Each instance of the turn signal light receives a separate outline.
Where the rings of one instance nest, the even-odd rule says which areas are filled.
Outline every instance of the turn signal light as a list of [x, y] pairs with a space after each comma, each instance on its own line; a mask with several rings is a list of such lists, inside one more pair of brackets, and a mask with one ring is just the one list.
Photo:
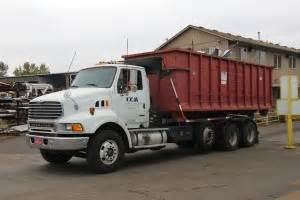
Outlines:
[[81, 124], [77, 123], [73, 124], [72, 125], [72, 131], [77, 132], [82, 132], [83, 130], [83, 126]]

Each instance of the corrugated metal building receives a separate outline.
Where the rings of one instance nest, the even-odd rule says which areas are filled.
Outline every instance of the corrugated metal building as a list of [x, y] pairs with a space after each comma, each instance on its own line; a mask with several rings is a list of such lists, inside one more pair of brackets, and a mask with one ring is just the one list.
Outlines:
[[17, 76], [7, 77], [2, 77], [0, 78], [0, 82], [9, 83], [7, 84], [12, 84], [16, 82], [36, 83], [44, 83], [51, 84], [56, 92], [57, 91], [58, 91], [69, 87], [77, 72], [70, 72], [68, 73], [55, 73], [39, 75], [29, 75], [21, 76], [15, 77]]

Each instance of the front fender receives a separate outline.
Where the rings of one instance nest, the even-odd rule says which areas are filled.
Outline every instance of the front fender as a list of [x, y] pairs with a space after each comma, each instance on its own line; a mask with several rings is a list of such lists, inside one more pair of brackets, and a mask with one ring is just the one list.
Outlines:
[[126, 134], [128, 140], [129, 148], [133, 147], [132, 146], [130, 134], [126, 126], [124, 121], [119, 118], [117, 114], [113, 111], [109, 109], [96, 109], [94, 115], [92, 115], [88, 112], [82, 112], [71, 115], [70, 115], [59, 120], [58, 123], [80, 123], [83, 125], [84, 129], [84, 133], [91, 134], [95, 133], [101, 126], [107, 123], [114, 123], [121, 127], [124, 131]]

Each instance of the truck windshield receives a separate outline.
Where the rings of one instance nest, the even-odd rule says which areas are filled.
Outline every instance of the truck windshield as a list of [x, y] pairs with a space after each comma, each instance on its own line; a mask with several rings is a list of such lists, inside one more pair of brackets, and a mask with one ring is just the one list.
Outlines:
[[102, 67], [98, 67], [90, 68], [79, 71], [72, 84], [71, 87], [92, 87], [107, 88], [111, 87], [112, 84], [117, 70], [116, 67], [110, 66], [104, 66]]

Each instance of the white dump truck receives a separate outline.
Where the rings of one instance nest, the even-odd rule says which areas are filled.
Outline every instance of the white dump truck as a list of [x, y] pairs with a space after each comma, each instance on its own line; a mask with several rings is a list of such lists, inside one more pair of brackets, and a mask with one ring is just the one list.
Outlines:
[[[42, 157], [47, 161], [54, 164], [59, 164], [67, 162], [74, 156], [86, 158], [88, 165], [94, 172], [101, 173], [110, 172], [116, 169], [122, 164], [125, 153], [130, 153], [145, 149], [159, 150], [169, 143], [175, 143], [182, 147], [191, 147], [200, 152], [208, 151], [215, 146], [220, 146], [226, 150], [234, 150], [241, 146], [252, 146], [258, 141], [258, 133], [256, 125], [252, 118], [255, 111], [265, 112], [271, 105], [272, 97], [264, 93], [265, 97], [261, 101], [254, 94], [252, 104], [248, 106], [242, 95], [237, 95], [240, 87], [236, 87], [236, 78], [231, 84], [231, 77], [238, 77], [234, 71], [213, 74], [207, 66], [201, 70], [194, 70], [192, 62], [184, 64], [179, 58], [189, 58], [191, 54], [196, 58], [201, 58], [204, 66], [205, 59], [212, 60], [216, 59], [220, 64], [220, 58], [214, 57], [193, 52], [175, 50], [143, 54], [126, 58], [127, 64], [106, 64], [80, 70], [69, 89], [45, 95], [34, 99], [30, 102], [28, 119], [29, 131], [26, 136], [26, 140], [29, 146], [40, 149]], [[264, 90], [270, 90], [271, 86], [267, 81]], [[262, 75], [269, 75], [269, 68], [264, 66], [266, 73]], [[261, 80], [253, 78], [252, 84], [256, 84]], [[197, 87], [201, 84], [206, 84], [206, 87]], [[208, 77], [220, 76], [220, 79]], [[245, 84], [241, 87], [253, 87]], [[252, 65], [253, 70], [259, 66]], [[242, 103], [237, 105], [240, 97]], [[229, 92], [231, 86], [234, 92]], [[219, 90], [212, 90], [216, 86]], [[202, 67], [200, 62], [197, 67]], [[216, 99], [211, 98], [216, 94]], [[223, 59], [227, 62], [235, 62]], [[217, 68], [222, 66], [215, 64]], [[230, 95], [234, 95], [231, 101]]]

